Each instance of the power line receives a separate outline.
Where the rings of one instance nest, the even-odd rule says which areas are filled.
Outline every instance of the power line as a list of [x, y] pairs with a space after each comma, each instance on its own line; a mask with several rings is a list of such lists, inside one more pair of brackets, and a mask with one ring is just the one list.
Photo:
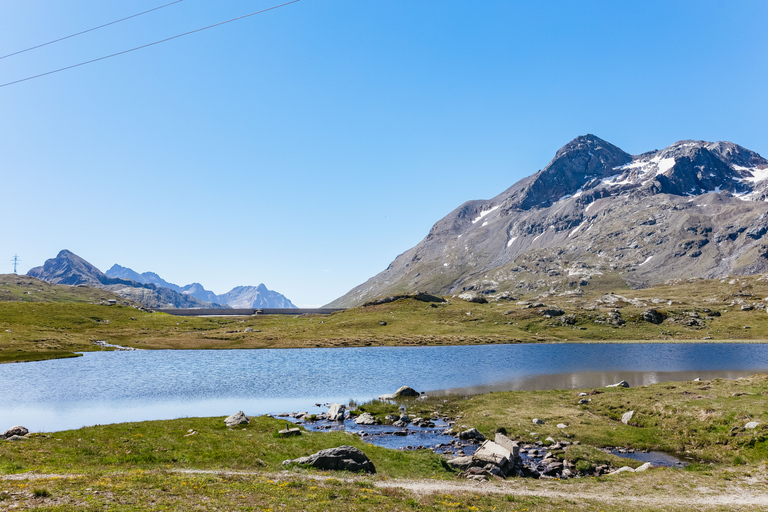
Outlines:
[[199, 32], [222, 25], [246, 18], [292, 4], [301, 0], [293, 0], [288, 2], [244, 15], [211, 25], [173, 36], [165, 39], [105, 56], [76, 64], [43, 73], [25, 78], [6, 83], [0, 84], [0, 88], [49, 75], [82, 66], [128, 53], [166, 42], [175, 39]]
[[177, 0], [175, 1], [140, 13], [139, 13], [117, 20], [86, 30], [41, 44], [22, 50], [11, 53], [0, 57], [2, 59], [23, 53], [49, 45], [96, 30], [136, 17], [158, 10], [183, 1], [184, 0]]

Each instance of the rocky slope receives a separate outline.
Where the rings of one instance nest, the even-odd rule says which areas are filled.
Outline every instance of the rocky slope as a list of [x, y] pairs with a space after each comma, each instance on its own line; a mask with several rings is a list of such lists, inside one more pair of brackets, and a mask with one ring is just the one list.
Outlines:
[[142, 283], [150, 283], [170, 289], [182, 294], [189, 295], [203, 301], [225, 305], [234, 308], [283, 308], [292, 309], [296, 307], [291, 301], [278, 292], [270, 290], [263, 284], [256, 286], [239, 286], [224, 294], [218, 295], [211, 291], [206, 289], [200, 283], [193, 283], [182, 287], [164, 280], [158, 274], [151, 272], [145, 272], [140, 274], [129, 268], [115, 264], [105, 274], [111, 277], [127, 278]]
[[387, 269], [328, 305], [336, 308], [357, 305], [378, 296], [421, 290], [444, 295], [470, 290], [491, 294], [501, 291], [575, 293], [583, 286], [645, 287], [673, 278], [712, 278], [732, 274], [752, 274], [768, 271], [768, 245], [763, 237], [768, 230], [768, 159], [730, 142], [680, 141], [664, 149], [633, 156], [592, 134], [576, 138], [561, 149], [544, 169], [522, 180], [490, 200], [468, 201], [435, 224], [423, 242], [397, 257]]
[[137, 302], [149, 308], [204, 308], [219, 307], [187, 295], [150, 283], [142, 283], [132, 280], [107, 276], [94, 266], [82, 258], [67, 250], [62, 250], [55, 258], [49, 259], [41, 266], [29, 270], [28, 275], [49, 283], [75, 286], [85, 285], [110, 291], [130, 300]]

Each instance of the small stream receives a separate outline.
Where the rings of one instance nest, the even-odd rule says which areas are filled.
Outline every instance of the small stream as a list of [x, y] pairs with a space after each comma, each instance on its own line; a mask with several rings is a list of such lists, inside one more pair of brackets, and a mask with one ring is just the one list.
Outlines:
[[[444, 432], [453, 425], [447, 418], [429, 418], [435, 427], [423, 427], [411, 424], [404, 428], [391, 425], [358, 425], [349, 416], [343, 422], [326, 420], [308, 421], [298, 420], [285, 413], [278, 415], [278, 417], [302, 426], [310, 431], [343, 431], [358, 435], [367, 443], [391, 449], [406, 450], [429, 449], [448, 458], [473, 455], [482, 442], [474, 440], [461, 440], [454, 436]], [[682, 468], [689, 463], [673, 455], [662, 452], [614, 448], [616, 449], [605, 449], [606, 452], [621, 457], [644, 462], [649, 462], [656, 467]], [[520, 455], [523, 465], [532, 469], [540, 468], [549, 451], [541, 440], [531, 443], [521, 443]], [[327, 407], [320, 407], [318, 414], [326, 411]], [[559, 448], [560, 444], [556, 442], [555, 448]]]

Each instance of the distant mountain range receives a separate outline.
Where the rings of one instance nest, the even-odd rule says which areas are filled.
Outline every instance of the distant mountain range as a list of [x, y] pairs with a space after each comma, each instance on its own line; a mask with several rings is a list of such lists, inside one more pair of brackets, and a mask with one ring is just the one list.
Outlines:
[[263, 284], [256, 286], [238, 286], [224, 294], [218, 295], [211, 291], [207, 290], [199, 283], [193, 283], [182, 287], [166, 281], [154, 272], [145, 272], [140, 274], [132, 269], [115, 264], [105, 274], [111, 277], [129, 279], [140, 283], [151, 284], [167, 288], [182, 294], [194, 297], [202, 301], [226, 305], [232, 308], [277, 308], [292, 309], [296, 307], [291, 301], [281, 294], [270, 290]]
[[348, 308], [379, 296], [418, 291], [446, 295], [468, 291], [491, 294], [503, 292], [578, 293], [582, 287], [595, 285], [645, 287], [674, 278], [714, 278], [735, 274], [751, 274], [768, 272], [768, 161], [759, 154], [729, 142], [680, 141], [664, 149], [633, 156], [592, 134], [578, 137], [560, 149], [548, 165], [490, 200], [470, 200], [436, 223], [422, 242], [397, 257], [386, 269], [327, 306]]
[[226, 294], [217, 296], [197, 283], [183, 287], [167, 282], [154, 273], [139, 274], [128, 268], [115, 265], [106, 274], [82, 258], [67, 250], [61, 250], [57, 257], [48, 260], [41, 266], [29, 270], [28, 275], [53, 284], [78, 285], [85, 285], [107, 290], [151, 308], [285, 308], [296, 308], [291, 302], [281, 294], [268, 290], [262, 283], [258, 286], [238, 286]]

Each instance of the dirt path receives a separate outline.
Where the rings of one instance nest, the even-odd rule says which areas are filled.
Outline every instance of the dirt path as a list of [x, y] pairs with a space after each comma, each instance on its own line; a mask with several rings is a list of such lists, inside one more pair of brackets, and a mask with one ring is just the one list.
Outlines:
[[[546, 481], [517, 479], [485, 482], [463, 480], [375, 479], [371, 482], [378, 488], [395, 488], [407, 490], [417, 495], [439, 494], [495, 494], [576, 500], [585, 500], [615, 504], [625, 503], [637, 507], [676, 507], [698, 509], [719, 506], [724, 507], [754, 506], [768, 509], [768, 484], [765, 479], [749, 479], [742, 482], [729, 482], [728, 487], [715, 489], [700, 485], [669, 488], [662, 487], [653, 493], [634, 495], [630, 492], [632, 482], [631, 478], [616, 475], [613, 481], [590, 484], [587, 480], [574, 486], [551, 480]], [[321, 481], [332, 479], [352, 482], [360, 478], [341, 478], [327, 475], [309, 474], [299, 474], [285, 471], [277, 473], [243, 472], [223, 472], [199, 470], [178, 470], [187, 473], [266, 476], [270, 478], [286, 480], [299, 478]]]
[[[385, 479], [360, 477], [342, 477], [309, 473], [298, 473], [286, 471], [273, 473], [249, 471], [185, 470], [171, 470], [177, 473], [264, 477], [277, 480], [292, 480], [299, 479], [319, 481], [332, 480], [350, 482], [365, 479], [378, 488], [395, 488], [409, 491], [417, 495], [440, 494], [495, 494], [601, 502], [614, 505], [625, 504], [634, 508], [644, 507], [705, 509], [711, 507], [755, 507], [768, 510], [768, 483], [765, 478], [750, 478], [737, 482], [729, 482], [725, 488], [719, 483], [716, 490], [699, 481], [684, 485], [687, 481], [659, 483], [659, 487], [650, 492], [642, 493], [632, 493], [634, 482], [631, 477], [617, 476], [611, 480], [591, 483], [585, 479], [579, 483], [518, 479], [484, 482], [460, 480]], [[75, 478], [82, 475], [24, 473], [11, 475], [0, 475], [0, 480], [30, 480], [60, 478]], [[647, 483], [639, 487], [649, 489]]]

